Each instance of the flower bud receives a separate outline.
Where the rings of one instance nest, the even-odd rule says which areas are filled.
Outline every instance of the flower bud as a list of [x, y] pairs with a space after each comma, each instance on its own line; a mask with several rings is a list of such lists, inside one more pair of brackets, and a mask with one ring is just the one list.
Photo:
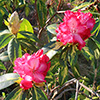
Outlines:
[[10, 32], [14, 34], [18, 33], [20, 27], [20, 23], [23, 22], [19, 20], [19, 17], [17, 12], [16, 11], [13, 13], [12, 14], [10, 17], [9, 15], [8, 22], [6, 20], [4, 21], [6, 26], [9, 28]]

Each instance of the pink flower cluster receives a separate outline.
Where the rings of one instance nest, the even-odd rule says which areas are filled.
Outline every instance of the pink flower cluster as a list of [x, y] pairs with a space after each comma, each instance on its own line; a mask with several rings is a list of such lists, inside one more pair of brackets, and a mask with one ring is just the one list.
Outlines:
[[88, 12], [89, 13], [82, 13], [80, 10], [76, 12], [73, 12], [69, 10], [68, 9], [65, 13], [65, 14], [62, 24], [61, 22], [59, 26], [56, 30], [57, 34], [57, 39], [61, 41], [63, 44], [64, 45], [68, 44], [66, 43], [78, 44], [78, 49], [81, 50], [85, 45], [86, 44], [84, 40], [85, 40], [90, 37], [91, 33], [89, 32], [93, 29], [95, 22], [96, 21], [92, 18], [92, 14]]
[[41, 83], [46, 82], [45, 77], [50, 67], [51, 63], [50, 64], [49, 59], [47, 55], [43, 54], [43, 50], [41, 49], [32, 55], [30, 55], [27, 53], [22, 56], [22, 58], [17, 58], [14, 63], [15, 64], [14, 71], [14, 72], [19, 74], [22, 79], [20, 83], [20, 87], [26, 90], [32, 87], [32, 85], [36, 83], [37, 84]]

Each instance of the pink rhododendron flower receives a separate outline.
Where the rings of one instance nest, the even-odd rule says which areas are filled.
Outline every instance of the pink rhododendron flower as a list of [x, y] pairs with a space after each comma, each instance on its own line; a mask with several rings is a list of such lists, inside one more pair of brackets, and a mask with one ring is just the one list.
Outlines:
[[33, 83], [37, 83], [37, 84], [39, 83], [46, 82], [45, 77], [50, 67], [49, 57], [47, 55], [43, 54], [43, 50], [41, 49], [32, 55], [30, 55], [27, 53], [22, 56], [22, 58], [17, 58], [14, 63], [15, 64], [14, 71], [16, 73], [18, 73], [23, 80], [21, 80], [20, 85], [20, 87], [26, 90], [26, 89], [31, 88]]
[[65, 45], [68, 43], [77, 44], [78, 42], [78, 49], [81, 50], [85, 45], [86, 44], [84, 40], [85, 40], [90, 37], [91, 33], [89, 32], [93, 29], [95, 22], [96, 21], [92, 18], [92, 14], [88, 12], [89, 13], [82, 13], [80, 10], [76, 12], [73, 12], [69, 10], [68, 9], [65, 13], [65, 14], [62, 24], [61, 22], [59, 26], [56, 30], [57, 34], [57, 39], [59, 40]]
[[32, 81], [30, 81], [22, 80], [20, 84], [20, 87], [26, 90], [32, 87]]

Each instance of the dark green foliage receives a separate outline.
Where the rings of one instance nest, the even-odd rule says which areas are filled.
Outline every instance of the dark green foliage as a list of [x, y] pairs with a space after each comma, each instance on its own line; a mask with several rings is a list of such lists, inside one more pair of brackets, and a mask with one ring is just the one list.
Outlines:
[[[6, 70], [2, 73], [0, 73], [0, 90], [4, 90], [5, 94], [7, 96], [5, 97], [3, 96], [5, 100], [31, 100], [29, 99], [36, 100], [46, 100], [54, 98], [54, 100], [57, 96], [60, 97], [59, 100], [75, 100], [75, 91], [77, 90], [65, 92], [67, 89], [71, 88], [76, 89], [76, 84], [75, 82], [69, 83], [67, 86], [66, 84], [70, 79], [75, 78], [79, 80], [82, 84], [86, 86], [85, 89], [83, 86], [79, 85], [78, 92], [78, 100], [90, 100], [88, 99], [95, 100], [99, 100], [99, 96], [95, 94], [95, 95], [91, 93], [90, 92], [87, 88], [91, 89], [94, 93], [98, 93], [99, 94], [100, 86], [100, 31], [100, 2], [92, 0], [79, 0], [25, 0], [0, 0], [0, 30], [4, 30], [0, 32], [0, 70]], [[32, 54], [40, 49], [41, 48], [43, 49], [43, 53], [47, 55], [49, 58], [51, 62], [51, 66], [45, 78], [46, 82], [43, 87], [36, 87], [34, 81], [33, 83], [33, 87], [28, 90], [24, 90], [18, 86], [19, 84], [15, 85], [15, 89], [13, 89], [13, 91], [9, 93], [9, 85], [10, 86], [15, 83], [15, 81], [19, 79], [19, 75], [15, 73], [13, 73], [14, 62], [18, 57], [22, 57], [23, 54], [27, 53]], [[80, 9], [84, 12], [89, 12], [93, 14], [93, 18], [96, 19], [96, 23], [92, 31], [91, 32], [91, 37], [86, 40], [86, 46], [82, 48], [81, 52], [77, 48], [77, 44], [70, 44], [64, 45], [56, 39], [56, 35], [57, 35], [56, 31], [55, 31], [59, 25], [58, 23], [62, 22], [64, 13], [63, 9], [67, 10], [69, 9], [73, 11], [76, 11]], [[12, 34], [9, 30], [8, 31], [3, 23], [4, 19], [8, 20], [7, 19], [7, 16], [11, 13], [15, 12], [13, 11], [17, 11], [20, 16], [20, 18], [23, 18], [20, 22], [21, 22], [19, 31], [15, 34]], [[46, 36], [48, 31], [47, 40], [48, 43], [43, 43], [43, 39], [45, 38], [41, 38], [41, 36], [45, 37], [43, 33], [44, 31]], [[5, 63], [6, 62], [9, 66], [10, 64], [9, 68], [5, 68], [7, 67]], [[36, 37], [40, 34], [42, 35], [38, 38]], [[62, 89], [61, 91], [62, 87], [66, 87], [63, 90]], [[43, 47], [40, 46], [41, 43]], [[59, 11], [56, 10], [59, 8]], [[6, 91], [8, 91], [8, 93], [5, 92]], [[43, 45], [46, 44], [45, 46]]]
[[41, 100], [39, 99], [44, 100], [48, 100], [46, 96], [43, 91], [39, 88], [34, 86], [32, 92], [32, 100]]

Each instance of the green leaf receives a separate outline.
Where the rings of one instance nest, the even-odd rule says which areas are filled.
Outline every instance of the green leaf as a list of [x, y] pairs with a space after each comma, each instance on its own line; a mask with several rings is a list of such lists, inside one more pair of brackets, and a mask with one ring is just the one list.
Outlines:
[[8, 45], [8, 53], [9, 59], [10, 59], [13, 64], [15, 60], [15, 59], [19, 57], [23, 57], [22, 56], [21, 46], [16, 38], [12, 38]]
[[35, 0], [30, 0], [31, 4], [34, 4], [35, 2]]
[[73, 8], [72, 11], [75, 11], [79, 9], [82, 9], [92, 4], [93, 3], [87, 2], [85, 2]]
[[32, 100], [48, 100], [48, 99], [44, 92], [39, 88], [34, 86], [34, 88], [32, 92], [33, 96], [32, 94]]
[[[93, 39], [92, 37], [90, 38], [86, 41], [86, 45], [93, 51], [93, 54], [96, 59], [99, 59], [100, 55], [100, 50], [95, 40], [96, 39]], [[91, 46], [91, 44], [92, 44], [92, 45]]]
[[8, 17], [9, 14], [7, 10], [5, 10], [7, 9], [2, 6], [0, 6], [0, 10], [2, 10]]
[[[95, 39], [91, 37], [92, 38], [90, 38], [86, 40], [86, 45], [90, 48], [93, 53], [94, 58], [91, 63], [91, 65], [94, 67], [92, 68], [97, 68], [100, 64], [98, 60], [100, 59], [100, 46], [99, 48], [100, 44], [99, 45]], [[92, 44], [92, 45], [91, 46], [91, 44]]]
[[68, 54], [68, 60], [71, 67], [73, 73], [76, 78], [80, 77], [79, 68], [79, 67], [77, 63], [78, 57], [78, 53], [76, 45], [74, 45], [69, 49]]
[[[40, 42], [40, 41], [36, 36], [36, 35], [30, 32], [26, 31], [19, 31], [19, 33], [23, 36], [25, 36], [23, 37], [31, 40], [35, 42]], [[21, 38], [23, 38], [22, 36]], [[20, 38], [20, 37], [19, 36], [19, 38]]]
[[5, 100], [27, 100], [25, 99], [26, 97], [27, 91], [26, 91], [19, 87], [16, 88], [9, 94]]
[[49, 82], [54, 81], [54, 75], [53, 77], [54, 74], [50, 71], [48, 71], [46, 76], [45, 79], [48, 83]]
[[[32, 33], [34, 33], [32, 26], [28, 20], [26, 19], [22, 19], [22, 24], [21, 22], [19, 31], [26, 31]], [[27, 38], [25, 37], [19, 33], [17, 34], [17, 38]]]
[[80, 77], [79, 66], [77, 63], [76, 65], [72, 66], [71, 67], [73, 73], [76, 78], [79, 78]]
[[69, 50], [71, 50], [68, 55], [69, 57], [69, 61], [71, 66], [74, 66], [77, 62], [78, 57], [77, 53], [78, 53], [76, 49], [76, 46], [71, 46], [73, 47]]
[[27, 5], [25, 8], [25, 15], [28, 17], [30, 10], [30, 9]]
[[56, 31], [55, 31], [59, 25], [57, 24], [52, 24], [48, 26], [47, 25], [47, 30], [54, 35], [57, 35]]
[[20, 77], [17, 73], [8, 73], [10, 74], [5, 74], [1, 76], [0, 77], [0, 90], [5, 88], [15, 83], [16, 79], [17, 81], [19, 76]]
[[5, 30], [3, 31], [1, 31], [0, 34], [0, 49], [1, 49], [7, 45], [13, 36], [14, 35], [9, 32], [11, 31]]
[[99, 15], [100, 17], [100, 13], [91, 11], [87, 11], [94, 15]]
[[49, 58], [50, 59], [60, 50], [63, 45], [61, 42], [51, 41], [51, 42], [47, 44], [47, 45], [42, 48], [44, 52], [44, 54], [46, 54]]
[[85, 46], [84, 49], [83, 47], [81, 51], [83, 55], [89, 62], [89, 60], [93, 61], [94, 57], [94, 55], [92, 54], [94, 54], [92, 50], [88, 47]]
[[37, 0], [37, 9], [39, 21], [40, 25], [43, 27], [47, 19], [47, 9], [45, 3], [45, 1], [43, 0]]
[[63, 49], [60, 59], [60, 61], [61, 65], [66, 66], [66, 65], [70, 67], [71, 67], [72, 71], [76, 78], [80, 76], [79, 71], [78, 64], [77, 66], [78, 53], [76, 45], [70, 46], [69, 45], [64, 48], [66, 49]]
[[[93, 37], [95, 41], [96, 39], [99, 43], [100, 45], [100, 20], [97, 24], [96, 22], [96, 29], [94, 31], [95, 35]], [[97, 25], [98, 25], [98, 26], [97, 27]]]
[[8, 52], [6, 50], [4, 53], [3, 51], [0, 55], [0, 60], [3, 61], [9, 61]]
[[59, 53], [57, 54], [50, 60], [51, 62], [51, 66], [49, 70], [49, 71], [53, 73], [53, 75], [57, 72], [59, 67], [61, 66], [60, 63], [59, 59], [60, 57]]
[[55, 12], [53, 8], [51, 6], [49, 9], [50, 18], [51, 17], [53, 16]]
[[100, 97], [95, 96], [91, 99], [96, 100], [100, 99], [98, 98]]
[[9, 22], [4, 19], [4, 23], [7, 27], [9, 24]]
[[3, 16], [1, 12], [0, 13], [0, 29], [2, 29], [3, 20]]
[[0, 69], [5, 70], [6, 70], [6, 68], [2, 62], [0, 62]]
[[68, 77], [68, 67], [66, 66], [61, 66], [60, 72], [59, 75], [59, 84], [62, 85], [67, 81]]
[[[80, 94], [79, 96], [78, 94], [78, 100], [85, 100], [86, 97], [84, 95]], [[88, 100], [87, 98], [86, 100]]]
[[37, 49], [33, 43], [33, 41], [29, 41], [28, 39], [21, 38], [17, 39], [19, 40], [19, 42], [23, 47], [29, 49], [27, 50], [31, 50], [35, 52], [37, 51]]
[[4, 4], [2, 3], [6, 0], [1, 0], [0, 3], [0, 4]]
[[68, 61], [68, 56], [67, 58], [68, 54], [68, 50], [67, 52], [68, 47], [67, 46], [61, 51], [60, 55], [59, 60], [60, 65], [65, 66], [66, 66]]

